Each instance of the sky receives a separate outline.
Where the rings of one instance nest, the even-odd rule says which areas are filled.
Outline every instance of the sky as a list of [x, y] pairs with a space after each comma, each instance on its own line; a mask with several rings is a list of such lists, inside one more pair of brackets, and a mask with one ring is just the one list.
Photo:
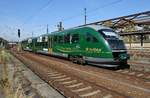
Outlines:
[[[63, 25], [65, 29], [73, 27], [84, 24], [84, 8], [88, 9], [87, 10], [87, 23], [89, 23], [104, 20], [122, 16], [138, 13], [148, 11], [150, 11], [150, 0], [0, 0], [0, 37], [2, 37], [10, 41], [16, 41], [24, 39], [30, 37], [34, 36], [33, 37], [41, 35], [46, 33], [47, 23], [49, 28], [49, 33], [57, 30], [57, 25], [61, 20], [63, 23]], [[17, 29], [21, 29], [21, 38], [19, 39], [17, 35]]]

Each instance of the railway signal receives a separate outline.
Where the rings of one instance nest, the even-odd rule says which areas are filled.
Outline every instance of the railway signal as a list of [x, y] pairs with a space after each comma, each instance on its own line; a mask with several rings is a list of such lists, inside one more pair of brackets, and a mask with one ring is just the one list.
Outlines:
[[18, 29], [18, 36], [20, 39], [20, 29]]

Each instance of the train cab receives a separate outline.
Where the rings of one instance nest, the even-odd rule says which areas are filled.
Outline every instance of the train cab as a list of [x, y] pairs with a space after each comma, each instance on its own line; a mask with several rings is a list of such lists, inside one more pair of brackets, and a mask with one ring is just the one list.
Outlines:
[[107, 43], [109, 44], [107, 45], [111, 48], [114, 59], [116, 62], [121, 62], [126, 63], [127, 61], [128, 58], [129, 60], [129, 55], [127, 54], [127, 50], [123, 41], [119, 35], [120, 34], [118, 34], [114, 31], [110, 29], [102, 29], [97, 31], [102, 35], [106, 42]]

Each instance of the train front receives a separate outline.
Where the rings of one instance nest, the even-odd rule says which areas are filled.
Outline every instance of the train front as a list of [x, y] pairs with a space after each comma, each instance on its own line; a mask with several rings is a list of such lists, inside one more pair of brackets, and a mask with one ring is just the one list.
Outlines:
[[127, 50], [123, 41], [118, 34], [114, 31], [110, 29], [100, 29], [102, 30], [98, 30], [98, 31], [104, 38], [106, 42], [107, 43], [109, 44], [107, 45], [111, 48], [113, 57], [114, 59], [115, 64], [116, 62], [120, 64], [127, 64], [127, 60], [129, 59], [129, 55], [127, 54]]

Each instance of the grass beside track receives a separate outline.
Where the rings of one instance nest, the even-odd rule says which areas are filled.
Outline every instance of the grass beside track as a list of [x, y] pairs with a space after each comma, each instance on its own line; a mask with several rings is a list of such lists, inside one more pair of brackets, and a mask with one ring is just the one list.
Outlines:
[[17, 86], [14, 90], [13, 86], [14, 88], [14, 82], [15, 80], [16, 82], [15, 77], [13, 82], [10, 78], [10, 76], [11, 72], [9, 72], [10, 70], [9, 65], [14, 65], [13, 60], [14, 58], [13, 57], [9, 52], [9, 51], [2, 49], [4, 50], [0, 50], [0, 68], [1, 68], [0, 72], [1, 70], [0, 75], [1, 73], [0, 78], [0, 90], [1, 88], [0, 94], [0, 98], [34, 98], [32, 97], [28, 97], [24, 94], [24, 90], [21, 83], [19, 83], [16, 85], [15, 86]]

